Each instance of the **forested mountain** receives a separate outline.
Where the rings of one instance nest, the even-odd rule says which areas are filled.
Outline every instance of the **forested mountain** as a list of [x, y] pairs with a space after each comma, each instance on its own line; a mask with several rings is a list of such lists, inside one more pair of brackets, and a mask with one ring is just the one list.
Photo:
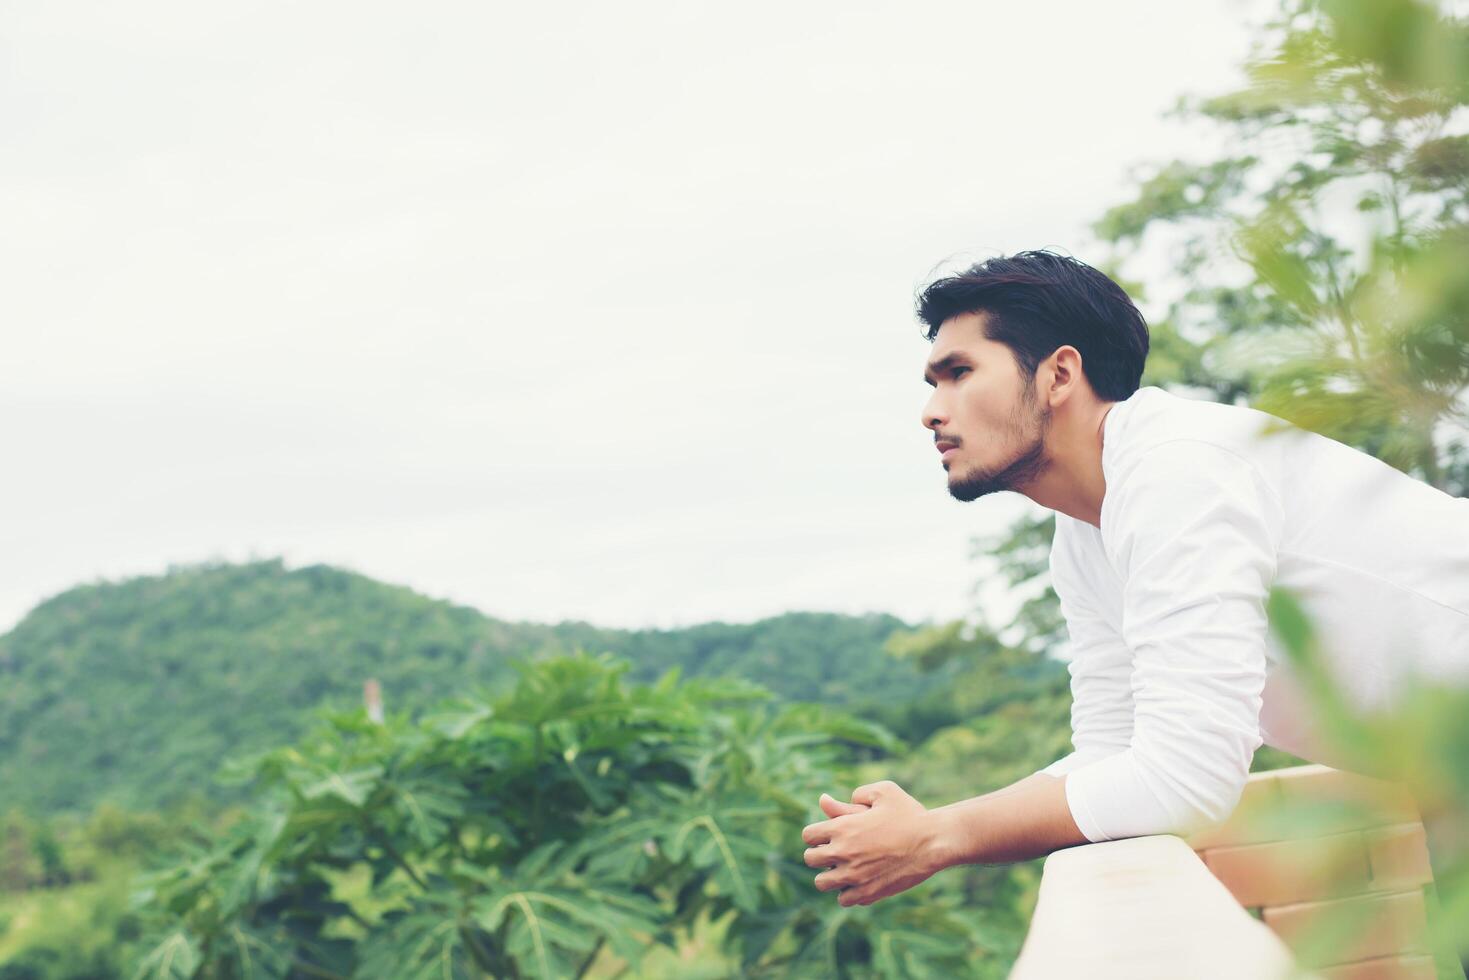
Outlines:
[[648, 680], [677, 665], [687, 675], [733, 675], [755, 680], [782, 697], [849, 705], [914, 698], [944, 682], [882, 652], [883, 642], [904, 623], [894, 617], [793, 613], [751, 624], [708, 624], [681, 630], [620, 631], [571, 622], [553, 626], [499, 621], [472, 610], [325, 565], [290, 569], [278, 561], [187, 567], [159, 576], [78, 587], [44, 602], [0, 641], [0, 780], [6, 803], [42, 812], [87, 808], [106, 798], [131, 807], [154, 807], [194, 795], [218, 795], [212, 776], [227, 756], [279, 746], [309, 729], [316, 708], [360, 705], [365, 678], [381, 681], [388, 712], [421, 709], [447, 696], [478, 688], [503, 689], [514, 679], [508, 661], [584, 651], [614, 653], [631, 661], [633, 679]]

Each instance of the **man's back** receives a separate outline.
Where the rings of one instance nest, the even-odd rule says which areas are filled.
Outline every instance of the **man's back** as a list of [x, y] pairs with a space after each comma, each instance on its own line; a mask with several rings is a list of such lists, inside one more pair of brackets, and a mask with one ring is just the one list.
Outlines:
[[1126, 481], [1140, 462], [1165, 442], [1195, 438], [1231, 451], [1258, 474], [1270, 492], [1266, 502], [1275, 505], [1277, 568], [1275, 584], [1296, 593], [1317, 625], [1323, 650], [1346, 669], [1339, 678], [1365, 707], [1385, 703], [1402, 670], [1412, 670], [1436, 679], [1469, 680], [1469, 499], [1452, 497], [1369, 455], [1325, 437], [1287, 425], [1265, 413], [1246, 408], [1181, 398], [1150, 386], [1114, 407], [1108, 418], [1103, 464], [1109, 485]]
[[[1292, 590], [1310, 616], [1335, 679], [1360, 708], [1389, 705], [1405, 674], [1469, 684], [1469, 500], [1451, 497], [1359, 451], [1250, 409], [1185, 399], [1150, 386], [1112, 407], [1105, 421], [1102, 464], [1106, 483], [1100, 529], [1058, 513], [1051, 572], [1073, 638], [1073, 730], [1078, 753], [1047, 768], [1054, 774], [1072, 771], [1131, 744], [1133, 715], [1144, 737], [1126, 774], [1120, 761], [1077, 778], [1077, 797], [1130, 792], [1100, 788], [1111, 778], [1180, 798], [1176, 811], [1208, 812], [1221, 808], [1260, 740], [1316, 761], [1341, 764], [1320, 745], [1304, 715], [1302, 699], [1264, 618], [1263, 603], [1271, 585]], [[1124, 802], [1117, 799], [1118, 821], [1099, 813], [1093, 833], [1116, 836]], [[1195, 786], [1178, 773], [1193, 765], [1200, 775]]]

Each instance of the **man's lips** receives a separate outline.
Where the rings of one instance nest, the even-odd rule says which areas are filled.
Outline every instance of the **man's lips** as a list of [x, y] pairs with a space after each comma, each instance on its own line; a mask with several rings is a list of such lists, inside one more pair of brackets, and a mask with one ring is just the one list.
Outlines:
[[951, 449], [957, 448], [957, 443], [942, 440], [937, 442], [936, 443], [936, 448], [941, 454]]

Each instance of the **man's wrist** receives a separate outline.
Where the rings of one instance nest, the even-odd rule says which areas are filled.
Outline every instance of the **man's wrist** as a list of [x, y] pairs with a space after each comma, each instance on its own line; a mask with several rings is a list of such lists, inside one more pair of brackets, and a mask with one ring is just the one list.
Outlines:
[[939, 872], [962, 862], [959, 813], [951, 804], [928, 810], [925, 816], [928, 825], [923, 852], [923, 861], [930, 874]]
[[925, 864], [937, 870], [960, 865], [1009, 863], [1042, 856], [1060, 848], [1089, 842], [1074, 823], [1066, 793], [1066, 778], [1036, 773], [1009, 786], [975, 798], [957, 801], [926, 812], [929, 827], [924, 839]]

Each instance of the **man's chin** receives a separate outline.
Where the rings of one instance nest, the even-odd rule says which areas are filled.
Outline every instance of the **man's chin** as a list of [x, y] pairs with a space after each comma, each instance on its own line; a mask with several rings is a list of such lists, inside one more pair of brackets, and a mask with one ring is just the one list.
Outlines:
[[955, 486], [951, 485], [949, 489], [952, 498], [960, 502], [970, 502], [992, 494], [1005, 491], [1011, 489], [1006, 487], [988, 486], [977, 488], [966, 486]]
[[957, 478], [951, 475], [947, 485], [951, 497], [962, 502], [969, 502], [985, 496], [1001, 492], [1020, 492], [1044, 471], [1046, 464], [1039, 451], [1039, 447], [1035, 447], [1001, 470], [976, 471], [972, 469]]
[[951, 468], [948, 489], [953, 498], [962, 502], [968, 502], [994, 493], [1008, 491], [1022, 492], [1044, 473], [1050, 464], [1046, 454], [1044, 439], [1051, 415], [1047, 412], [1035, 418], [1033, 439], [1006, 465], [998, 469], [971, 469], [955, 479]]
[[957, 479], [951, 478], [948, 483], [948, 490], [952, 498], [962, 502], [969, 502], [994, 493], [1006, 491], [1012, 488], [989, 477], [976, 477], [971, 474]]

